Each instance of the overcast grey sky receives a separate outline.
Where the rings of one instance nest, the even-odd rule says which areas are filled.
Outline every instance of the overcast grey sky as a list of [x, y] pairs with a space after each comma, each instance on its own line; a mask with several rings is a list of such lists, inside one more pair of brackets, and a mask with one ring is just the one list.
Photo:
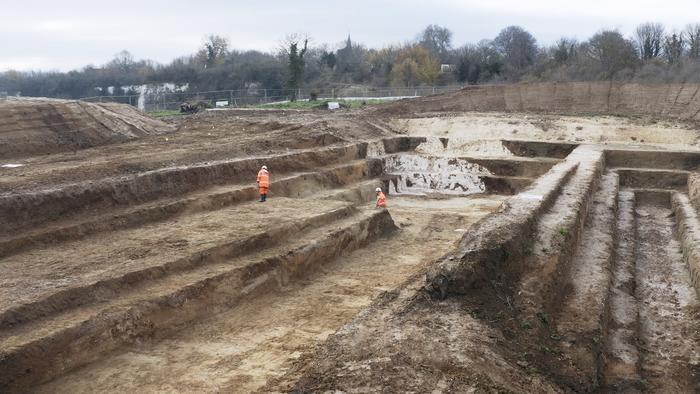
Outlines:
[[616, 28], [630, 36], [636, 24], [648, 21], [663, 22], [667, 27], [680, 29], [689, 22], [700, 22], [700, 0], [588, 0], [584, 1], [548, 0], [531, 1], [523, 0], [478, 1], [474, 0], [368, 0], [334, 1], [299, 0], [293, 1], [269, 0], [260, 1], [186, 0], [121, 0], [111, 1], [89, 0], [27, 0], [7, 2], [1, 6], [0, 16], [0, 72], [8, 69], [31, 70], [67, 70], [106, 63], [119, 51], [127, 49], [138, 59], [144, 58], [166, 63], [176, 57], [195, 52], [206, 34], [218, 34], [229, 38], [233, 48], [245, 49], [274, 50], [285, 35], [295, 32], [308, 34], [316, 44], [329, 43], [334, 46], [348, 35], [371, 48], [412, 39], [428, 24], [439, 24], [453, 31], [454, 46], [495, 36], [502, 27], [515, 24], [526, 28], [543, 44], [550, 44], [562, 35], [585, 39], [602, 28]]

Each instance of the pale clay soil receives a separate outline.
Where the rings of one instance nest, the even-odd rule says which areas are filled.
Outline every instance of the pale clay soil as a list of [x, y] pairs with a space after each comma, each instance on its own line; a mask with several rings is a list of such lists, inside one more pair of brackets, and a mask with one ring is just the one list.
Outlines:
[[[609, 116], [588, 117], [526, 114], [491, 113], [470, 113], [435, 117], [427, 115], [423, 118], [403, 119], [393, 119], [390, 124], [398, 131], [410, 135], [445, 137], [450, 139], [448, 150], [452, 149], [459, 153], [479, 153], [479, 142], [490, 140], [510, 139], [551, 141], [619, 145], [642, 148], [654, 146], [669, 149], [700, 150], [698, 143], [700, 132], [683, 123], [670, 121], [644, 121], [639, 119]], [[486, 151], [482, 148], [481, 152], [490, 155], [500, 156], [499, 152]]]

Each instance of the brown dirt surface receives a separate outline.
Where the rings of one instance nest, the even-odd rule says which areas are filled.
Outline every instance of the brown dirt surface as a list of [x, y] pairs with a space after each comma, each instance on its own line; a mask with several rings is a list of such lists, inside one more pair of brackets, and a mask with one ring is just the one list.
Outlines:
[[95, 179], [140, 173], [165, 167], [210, 162], [241, 157], [262, 156], [302, 149], [307, 149], [367, 138], [376, 138], [389, 134], [364, 121], [343, 117], [331, 120], [305, 113], [283, 116], [267, 114], [245, 118], [224, 112], [215, 112], [177, 118], [174, 122], [179, 132], [162, 135], [146, 136], [129, 142], [80, 150], [70, 153], [37, 156], [14, 161], [24, 166], [15, 168], [1, 168], [0, 192], [30, 190], [50, 184], [66, 184]]
[[[389, 209], [401, 230], [388, 238], [373, 239], [370, 245], [354, 252], [343, 255], [301, 281], [264, 294], [255, 295], [228, 312], [213, 316], [174, 334], [164, 341], [129, 349], [41, 388], [37, 392], [82, 392], [135, 390], [153, 392], [212, 391], [244, 393], [261, 390], [268, 380], [282, 375], [296, 364], [309, 358], [314, 345], [321, 342], [348, 321], [380, 294], [389, 291], [422, 268], [427, 263], [449, 250], [471, 224], [498, 206], [499, 199], [473, 199], [425, 200], [406, 197], [391, 200]], [[466, 213], [461, 208], [466, 204], [472, 209]], [[368, 205], [362, 209], [374, 209]]]
[[436, 301], [428, 300], [420, 293], [421, 279], [416, 279], [400, 289], [384, 295], [378, 302], [333, 336], [311, 362], [289, 375], [302, 374], [301, 379], [281, 379], [267, 387], [292, 392], [332, 392], [336, 390], [366, 392], [470, 392], [533, 392], [554, 393], [562, 391], [539, 374], [516, 350], [508, 348], [513, 339], [486, 323], [481, 317], [483, 306], [460, 302], [456, 300]]
[[174, 127], [164, 122], [145, 116], [132, 106], [109, 104], [97, 104], [75, 101], [40, 99], [11, 99], [0, 101], [0, 160], [19, 159], [44, 154], [65, 151], [74, 151], [95, 146], [123, 142], [140, 138], [144, 136], [162, 134], [174, 131]]
[[648, 390], [655, 392], [697, 392], [700, 388], [700, 350], [697, 345], [700, 340], [700, 331], [696, 326], [700, 311], [700, 303], [690, 280], [687, 267], [683, 261], [681, 245], [672, 235], [673, 215], [669, 208], [650, 205], [640, 205], [636, 210], [638, 229], [638, 247], [636, 296], [639, 301], [640, 335], [642, 364], [642, 371]]
[[[697, 284], [700, 243], [698, 172], [700, 167], [699, 86], [587, 83], [527, 84], [470, 87], [462, 91], [355, 110], [225, 110], [154, 120], [126, 106], [49, 100], [8, 100], [0, 104], [0, 145], [0, 255], [0, 392], [422, 392], [447, 393], [700, 392], [700, 344]], [[255, 175], [262, 164], [270, 165], [272, 184], [268, 202], [259, 203]], [[374, 208], [376, 186], [388, 194], [388, 209]]]
[[[318, 214], [345, 206], [343, 202], [277, 198], [260, 207], [254, 202], [246, 203], [215, 211], [179, 216], [172, 220], [147, 225], [132, 229], [110, 232], [79, 240], [28, 251], [4, 259], [0, 267], [0, 313], [17, 304], [33, 302], [56, 292], [80, 286], [85, 286], [134, 271], [162, 265], [207, 249], [224, 241], [230, 241], [267, 230], [273, 224], [261, 218], [271, 214], [279, 218], [276, 225], [300, 220], [312, 214]], [[80, 251], [80, 259], [75, 258], [76, 251]]]

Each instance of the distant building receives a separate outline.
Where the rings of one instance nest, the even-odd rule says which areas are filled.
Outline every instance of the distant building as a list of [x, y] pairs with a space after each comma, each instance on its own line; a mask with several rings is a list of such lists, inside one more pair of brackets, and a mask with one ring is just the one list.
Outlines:
[[441, 64], [440, 67], [440, 72], [443, 73], [447, 73], [452, 72], [456, 69], [455, 65], [451, 64]]

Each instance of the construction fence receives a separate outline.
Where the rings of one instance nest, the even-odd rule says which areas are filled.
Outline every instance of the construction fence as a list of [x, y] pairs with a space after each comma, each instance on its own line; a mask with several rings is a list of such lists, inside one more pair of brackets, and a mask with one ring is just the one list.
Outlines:
[[395, 99], [417, 97], [455, 91], [463, 88], [462, 84], [448, 86], [392, 87], [369, 87], [359, 86], [319, 89], [310, 89], [306, 88], [297, 90], [281, 89], [251, 89], [229, 90], [198, 92], [149, 92], [137, 95], [113, 96], [98, 96], [82, 98], [81, 100], [89, 102], [115, 102], [135, 106], [144, 111], [150, 112], [172, 110], [179, 110], [181, 103], [207, 102], [210, 106], [240, 107], [278, 103], [283, 103], [293, 99], [302, 100], [322, 100], [337, 99], [348, 100]]

